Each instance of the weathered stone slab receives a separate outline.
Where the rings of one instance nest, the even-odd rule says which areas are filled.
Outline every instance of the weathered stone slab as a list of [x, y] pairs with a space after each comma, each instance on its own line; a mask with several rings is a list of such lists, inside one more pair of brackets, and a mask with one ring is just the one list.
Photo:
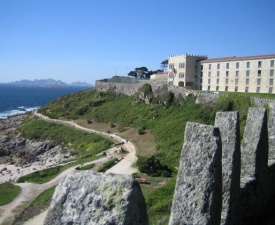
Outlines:
[[180, 224], [184, 225], [219, 225], [221, 216], [222, 188], [221, 148], [221, 143], [219, 129], [211, 126], [188, 122], [186, 126], [185, 133], [185, 142], [182, 150], [179, 169], [171, 213], [169, 224], [172, 225]]
[[269, 144], [269, 151], [268, 155], [269, 161], [269, 165], [271, 165], [275, 163], [275, 104], [273, 103], [274, 104], [269, 104], [270, 109], [269, 114], [268, 126]]
[[268, 141], [267, 118], [267, 114], [266, 109], [253, 107], [249, 108], [247, 120], [246, 125], [244, 132], [243, 137], [241, 148], [241, 158], [242, 156], [241, 165], [241, 180], [242, 186], [247, 182], [256, 178], [260, 178], [263, 171], [267, 169], [268, 159]]
[[217, 112], [215, 120], [215, 126], [219, 127], [222, 143], [222, 205], [221, 224], [225, 225], [237, 224], [239, 210], [240, 184], [240, 153], [239, 114], [238, 112]]
[[44, 224], [47, 225], [88, 225], [86, 224], [95, 225], [115, 224], [128, 225], [144, 225], [148, 224], [148, 220], [144, 198], [141, 192], [139, 184], [131, 176], [125, 175], [101, 174], [89, 171], [82, 172], [75, 172], [68, 175], [66, 177], [57, 187], [53, 196], [47, 217]]

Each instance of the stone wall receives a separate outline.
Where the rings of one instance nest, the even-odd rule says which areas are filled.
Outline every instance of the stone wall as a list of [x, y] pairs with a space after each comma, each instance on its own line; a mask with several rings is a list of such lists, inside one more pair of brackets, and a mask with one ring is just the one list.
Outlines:
[[113, 92], [117, 94], [122, 94], [130, 96], [134, 95], [138, 90], [141, 87], [146, 83], [150, 84], [152, 88], [153, 93], [155, 97], [160, 96], [164, 94], [168, 91], [171, 91], [175, 96], [176, 97], [180, 96], [185, 97], [191, 95], [192, 95], [198, 98], [197, 99], [196, 103], [199, 104], [212, 105], [216, 103], [218, 99], [219, 95], [210, 93], [199, 92], [188, 89], [184, 87], [179, 87], [172, 85], [168, 85], [161, 83], [148, 80], [144, 80], [138, 81], [137, 79], [135, 83], [119, 83], [107, 82], [107, 80], [100, 80], [96, 81], [96, 90], [99, 91], [105, 92], [109, 91]]
[[[192, 123], [192, 125], [187, 124], [185, 132], [185, 142], [183, 146], [177, 182], [173, 202], [170, 220], [170, 225], [178, 224], [199, 225], [204, 224], [243, 225], [268, 225], [275, 224], [274, 211], [275, 205], [274, 201], [275, 195], [275, 167], [273, 154], [269, 155], [268, 150], [274, 147], [274, 142], [269, 141], [268, 134], [268, 128], [274, 130], [275, 108], [270, 108], [270, 117], [268, 123], [266, 109], [262, 108], [250, 108], [244, 133], [242, 142], [240, 145], [239, 128], [239, 117], [237, 112], [227, 112], [217, 113], [215, 123], [216, 128], [209, 126]], [[216, 186], [222, 185], [222, 195], [217, 192], [213, 192]], [[212, 204], [216, 214], [211, 214], [211, 210], [207, 210]], [[215, 175], [220, 169], [222, 174], [222, 179]], [[220, 139], [222, 150], [217, 147], [217, 141]], [[207, 189], [211, 183], [212, 189]], [[221, 157], [215, 157], [221, 153]], [[204, 153], [209, 154], [206, 158]], [[217, 215], [222, 215], [218, 219]], [[222, 204], [218, 207], [221, 200]], [[203, 193], [209, 193], [205, 196]], [[215, 195], [217, 199], [212, 198]]]

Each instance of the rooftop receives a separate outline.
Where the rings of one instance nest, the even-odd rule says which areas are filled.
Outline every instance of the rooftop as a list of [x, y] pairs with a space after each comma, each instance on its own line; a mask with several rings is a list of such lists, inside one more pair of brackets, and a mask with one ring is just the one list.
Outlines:
[[271, 58], [275, 58], [275, 54], [268, 54], [266, 55], [247, 56], [243, 56], [239, 57], [235, 56], [219, 58], [211, 58], [200, 61], [202, 63], [218, 62], [229, 61], [235, 61], [248, 60], [265, 59]]

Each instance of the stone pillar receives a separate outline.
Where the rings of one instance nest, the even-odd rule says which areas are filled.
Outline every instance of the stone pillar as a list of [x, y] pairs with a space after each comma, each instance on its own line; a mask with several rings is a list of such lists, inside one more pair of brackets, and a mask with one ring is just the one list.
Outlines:
[[185, 131], [185, 142], [182, 150], [179, 169], [170, 218], [169, 224], [172, 225], [184, 224], [193, 225], [219, 225], [221, 216], [222, 188], [221, 148], [221, 143], [219, 129], [215, 127], [211, 126], [188, 122]]
[[269, 104], [270, 108], [269, 114], [268, 127], [269, 145], [269, 161], [269, 165], [271, 165], [275, 163], [275, 104], [273, 103], [271, 103]]
[[222, 206], [221, 221], [221, 225], [232, 225], [238, 224], [238, 219], [240, 191], [240, 145], [239, 122], [239, 112], [217, 112], [215, 120], [215, 126], [219, 127], [222, 143]]
[[243, 137], [241, 148], [241, 185], [242, 187], [248, 182], [256, 178], [261, 180], [261, 174], [267, 169], [268, 163], [268, 142], [267, 119], [267, 113], [265, 108], [259, 108], [253, 107], [249, 108], [247, 120], [246, 125], [244, 132]]
[[85, 171], [83, 172], [75, 172], [67, 175], [63, 181], [57, 186], [54, 194], [51, 203], [44, 225], [59, 225], [94, 224], [99, 224], [103, 225], [112, 224], [135, 225], [149, 225], [145, 202], [138, 182], [128, 175], [101, 174], [90, 171]]

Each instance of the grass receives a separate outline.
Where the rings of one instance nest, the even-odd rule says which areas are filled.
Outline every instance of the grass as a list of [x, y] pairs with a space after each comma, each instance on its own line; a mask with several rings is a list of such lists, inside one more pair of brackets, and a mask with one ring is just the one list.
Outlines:
[[10, 202], [20, 193], [21, 189], [19, 186], [9, 183], [2, 183], [4, 184], [0, 184], [0, 197], [1, 195], [0, 201], [0, 205], [4, 205]]
[[78, 170], [88, 170], [92, 169], [95, 165], [96, 164], [90, 164], [88, 165], [75, 168]]
[[23, 122], [18, 128], [24, 137], [31, 139], [50, 139], [60, 144], [67, 143], [68, 147], [76, 157], [77, 160], [86, 158], [97, 154], [107, 149], [111, 146], [112, 142], [98, 135], [82, 131], [69, 126], [51, 122], [47, 122], [43, 120], [34, 117], [30, 119]]
[[17, 183], [29, 182], [34, 183], [41, 184], [49, 181], [55, 177], [58, 174], [62, 171], [62, 167], [60, 166], [56, 166], [58, 167], [55, 167], [39, 171], [37, 171], [21, 177], [17, 180]]
[[28, 220], [39, 214], [43, 211], [47, 209], [49, 206], [56, 187], [54, 186], [44, 191], [32, 201], [28, 207], [18, 216], [16, 218], [13, 224], [14, 225], [19, 225], [23, 224]]
[[[103, 124], [105, 131], [120, 132], [120, 135], [126, 137], [134, 137], [132, 141], [137, 146], [137, 155], [149, 155], [153, 154], [160, 159], [162, 165], [166, 165], [172, 169], [178, 166], [181, 151], [183, 143], [185, 126], [188, 121], [213, 125], [217, 111], [240, 111], [240, 126], [242, 135], [246, 120], [248, 108], [254, 105], [251, 96], [257, 96], [265, 98], [274, 98], [275, 95], [265, 94], [239, 93], [228, 93], [220, 94], [218, 102], [214, 107], [211, 107], [195, 104], [195, 98], [190, 96], [185, 99], [176, 100], [172, 98], [171, 93], [163, 98], [169, 98], [170, 103], [168, 108], [158, 103], [159, 99], [155, 99], [152, 104], [145, 104], [138, 102], [134, 96], [115, 95], [114, 93], [101, 93], [91, 89], [68, 96], [63, 97], [51, 103], [40, 109], [42, 113], [52, 118], [59, 118], [74, 119], [78, 121], [82, 121], [85, 126], [98, 127]], [[170, 212], [176, 180], [175, 176], [163, 186], [153, 190], [149, 186], [143, 187], [144, 193], [151, 224], [167, 224]], [[144, 146], [142, 141], [147, 134], [152, 139]], [[138, 135], [139, 128], [146, 132], [142, 135]], [[115, 127], [111, 128], [110, 125], [114, 123]]]
[[118, 161], [117, 159], [113, 159], [103, 164], [101, 168], [98, 169], [98, 172], [104, 172], [116, 164]]
[[[55, 177], [60, 173], [65, 170], [69, 168], [86, 162], [91, 162], [89, 161], [95, 160], [101, 157], [99, 154], [98, 156], [94, 156], [79, 160], [65, 165], [54, 167], [48, 169], [37, 171], [21, 177], [17, 180], [17, 183], [29, 182], [34, 183], [41, 184], [49, 181]], [[95, 164], [92, 164], [87, 166], [86, 165], [87, 169], [91, 169], [94, 165]]]
[[54, 193], [56, 187], [54, 187], [56, 186], [52, 187], [44, 191], [36, 198], [31, 202], [30, 206], [35, 206], [39, 204], [48, 205], [49, 205], [51, 200], [52, 196]]

